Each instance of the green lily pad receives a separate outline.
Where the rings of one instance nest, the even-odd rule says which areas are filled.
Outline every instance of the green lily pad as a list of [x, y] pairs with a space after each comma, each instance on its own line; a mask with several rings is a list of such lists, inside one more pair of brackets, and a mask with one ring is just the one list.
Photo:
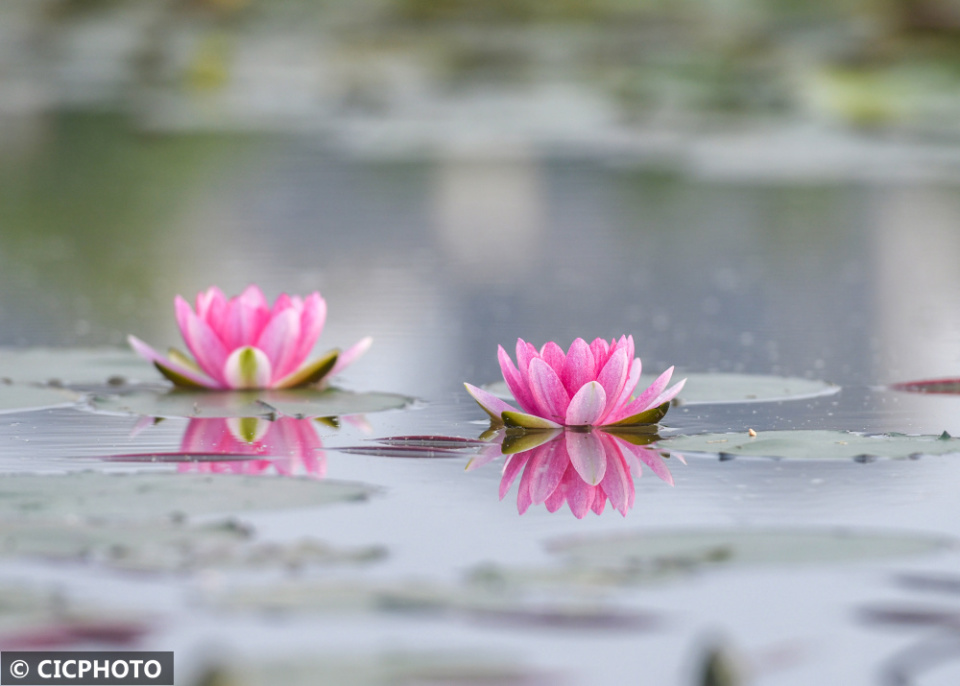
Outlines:
[[336, 549], [320, 541], [308, 539], [293, 543], [251, 543], [251, 530], [231, 520], [198, 526], [158, 521], [138, 522], [43, 521], [20, 519], [0, 521], [0, 538], [5, 543], [0, 550], [1, 557], [38, 557], [43, 559], [92, 563], [124, 570], [167, 572], [214, 568], [299, 568], [307, 566], [370, 562], [382, 558], [386, 551], [379, 547]]
[[309, 507], [367, 499], [376, 489], [362, 484], [302, 478], [271, 479], [233, 475], [206, 475], [155, 473], [112, 474], [93, 472], [81, 472], [61, 475], [14, 474], [0, 476], [0, 520], [20, 518], [44, 519], [93, 520], [109, 519], [122, 521], [176, 519], [208, 514]]
[[81, 399], [81, 395], [64, 389], [0, 382], [0, 414], [70, 406], [74, 405]]
[[300, 418], [314, 418], [367, 413], [404, 408], [413, 402], [413, 398], [391, 393], [356, 393], [333, 388], [325, 389], [254, 390], [220, 392], [171, 389], [160, 390], [139, 388], [124, 393], [95, 395], [89, 399], [90, 410], [101, 413], [163, 417], [208, 418], [255, 417], [274, 418], [279, 415]]
[[45, 383], [52, 382], [68, 385], [102, 385], [119, 384], [131, 381], [156, 381], [160, 378], [153, 365], [139, 357], [132, 350], [120, 348], [96, 348], [86, 349], [64, 348], [29, 348], [21, 349], [8, 348], [0, 350], [0, 377], [23, 383]]
[[855, 460], [866, 461], [877, 458], [903, 459], [923, 455], [940, 455], [960, 452], [960, 440], [945, 434], [938, 436], [913, 436], [898, 434], [866, 435], [840, 431], [812, 430], [784, 430], [761, 432], [754, 438], [744, 433], [717, 433], [672, 437], [658, 441], [658, 448], [683, 454], [690, 453], [718, 454], [724, 457], [757, 457], [791, 459]]
[[[793, 377], [724, 373], [701, 373], [685, 374], [677, 372], [672, 377], [677, 380], [686, 378], [688, 382], [677, 397], [677, 402], [688, 405], [755, 402], [768, 402], [805, 399], [836, 394], [842, 387], [822, 381]], [[512, 396], [505, 382], [497, 382], [484, 387], [488, 392], [510, 401]], [[637, 389], [645, 388], [655, 381], [655, 376], [642, 375], [638, 384]]]

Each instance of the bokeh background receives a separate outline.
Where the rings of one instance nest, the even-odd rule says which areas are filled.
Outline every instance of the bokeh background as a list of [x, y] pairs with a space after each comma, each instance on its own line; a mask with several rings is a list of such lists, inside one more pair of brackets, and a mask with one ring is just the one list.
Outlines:
[[377, 345], [350, 379], [357, 386], [435, 395], [466, 379], [495, 379], [495, 346], [521, 336], [537, 341], [633, 333], [651, 366], [820, 376], [842, 383], [868, 383], [960, 372], [960, 272], [960, 2], [956, 0], [5, 0], [0, 6], [0, 345], [122, 345], [127, 332], [163, 345], [177, 342], [170, 299], [216, 283], [232, 293], [255, 281], [270, 294], [321, 289], [331, 306], [325, 343], [342, 346], [371, 333]]

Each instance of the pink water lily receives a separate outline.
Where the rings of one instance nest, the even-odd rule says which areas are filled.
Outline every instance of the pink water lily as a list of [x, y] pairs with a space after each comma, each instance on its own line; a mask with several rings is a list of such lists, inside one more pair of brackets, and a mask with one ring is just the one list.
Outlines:
[[198, 294], [194, 308], [180, 296], [175, 297], [175, 309], [178, 324], [192, 358], [172, 348], [165, 358], [135, 336], [129, 336], [128, 341], [136, 352], [151, 362], [175, 385], [188, 388], [227, 389], [264, 388], [289, 388], [319, 383], [343, 369], [366, 351], [372, 342], [371, 338], [364, 338], [343, 352], [334, 349], [311, 361], [306, 361], [324, 326], [327, 309], [325, 301], [316, 291], [303, 298], [281, 294], [271, 307], [258, 286], [251, 285], [239, 296], [227, 299], [219, 288], [212, 287]]
[[517, 364], [512, 360], [501, 345], [498, 353], [501, 370], [508, 387], [522, 412], [488, 392], [466, 383], [467, 390], [496, 423], [528, 429], [549, 429], [564, 426], [595, 426], [653, 424], [664, 416], [671, 401], [683, 387], [685, 379], [667, 389], [674, 367], [665, 370], [648, 388], [633, 396], [641, 375], [641, 360], [635, 356], [633, 336], [622, 336], [609, 342], [598, 338], [589, 344], [579, 337], [573, 342], [566, 353], [554, 342], [548, 342], [539, 351], [531, 344], [518, 338], [516, 350]]

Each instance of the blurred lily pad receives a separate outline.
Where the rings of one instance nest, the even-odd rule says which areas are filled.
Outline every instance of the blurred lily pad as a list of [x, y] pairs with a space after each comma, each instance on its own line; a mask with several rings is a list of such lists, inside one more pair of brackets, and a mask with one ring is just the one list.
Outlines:
[[130, 381], [159, 381], [159, 376], [153, 366], [129, 350], [110, 348], [77, 349], [73, 348], [28, 348], [20, 349], [0, 349], [0, 377], [27, 383], [53, 383], [68, 385], [117, 385]]
[[[724, 373], [696, 373], [690, 374], [674, 373], [674, 379], [686, 378], [688, 382], [677, 397], [677, 402], [688, 405], [755, 402], [769, 402], [804, 399], [835, 394], [840, 391], [840, 386], [821, 381], [794, 377]], [[511, 400], [512, 396], [505, 382], [497, 382], [484, 387], [490, 392], [499, 397]], [[654, 376], [642, 375], [638, 384], [638, 389], [646, 388], [655, 380]]]
[[645, 532], [589, 538], [573, 538], [556, 541], [548, 546], [549, 550], [564, 557], [568, 564], [601, 568], [664, 570], [728, 566], [824, 564], [907, 557], [958, 547], [956, 541], [945, 537], [918, 533], [880, 532], [839, 529], [820, 530], [778, 529], [731, 529], [727, 530]]
[[125, 393], [93, 395], [88, 402], [94, 412], [159, 417], [212, 418], [289, 416], [297, 418], [313, 418], [368, 413], [403, 408], [413, 402], [412, 398], [396, 394], [382, 393], [356, 393], [332, 388], [322, 389], [303, 389], [215, 392], [203, 391], [136, 389]]
[[196, 686], [274, 686], [279, 683], [288, 686], [396, 686], [401, 684], [414, 685], [536, 686], [551, 683], [559, 683], [556, 676], [533, 671], [493, 655], [472, 653], [468, 655], [438, 653], [406, 654], [400, 653], [354, 657], [328, 656], [315, 656], [299, 660], [260, 662], [238, 659], [208, 667]]
[[573, 594], [566, 592], [560, 597], [548, 598], [539, 593], [536, 599], [519, 594], [506, 596], [498, 589], [487, 589], [474, 585], [448, 586], [409, 582], [392, 584], [303, 582], [298, 581], [266, 586], [261, 585], [230, 589], [211, 599], [221, 609], [251, 611], [321, 614], [362, 614], [377, 613], [438, 615], [502, 625], [521, 625], [534, 628], [596, 630], [646, 630], [658, 624], [658, 616], [652, 613], [633, 610], [601, 601], [591, 594]]
[[60, 475], [43, 475], [17, 474], [0, 476], [0, 520], [24, 517], [39, 519], [111, 519], [119, 521], [173, 519], [208, 514], [309, 507], [367, 499], [376, 489], [362, 484], [303, 478], [270, 479], [233, 475], [203, 475], [158, 473], [106, 474], [92, 471]]
[[754, 438], [744, 433], [717, 433], [671, 437], [658, 442], [658, 448], [683, 454], [694, 453], [718, 454], [723, 457], [755, 457], [793, 459], [855, 460], [866, 461], [878, 458], [900, 459], [926, 455], [960, 453], [960, 440], [945, 434], [939, 436], [914, 436], [897, 434], [866, 435], [840, 431], [812, 430], [785, 430], [761, 432]]
[[70, 406], [75, 404], [82, 398], [79, 394], [68, 391], [64, 389], [0, 382], [0, 414]]
[[299, 568], [307, 566], [370, 562], [382, 558], [386, 551], [378, 547], [364, 547], [353, 549], [336, 549], [320, 541], [308, 539], [292, 543], [252, 543], [250, 529], [231, 520], [203, 525], [190, 525], [171, 522], [138, 522], [40, 521], [20, 519], [0, 522], [0, 538], [4, 542], [0, 557], [37, 557], [50, 560], [86, 562], [125, 570], [167, 572], [214, 568]]
[[542, 590], [554, 586], [580, 588], [614, 587], [650, 584], [705, 571], [727, 567], [812, 564], [833, 564], [915, 556], [958, 547], [953, 539], [925, 534], [875, 532], [834, 529], [819, 530], [775, 529], [727, 529], [638, 532], [628, 534], [562, 539], [548, 545], [548, 550], [563, 557], [563, 564], [555, 567], [513, 568], [496, 565], [480, 565], [469, 573], [469, 581], [477, 587], [506, 592], [529, 588]]

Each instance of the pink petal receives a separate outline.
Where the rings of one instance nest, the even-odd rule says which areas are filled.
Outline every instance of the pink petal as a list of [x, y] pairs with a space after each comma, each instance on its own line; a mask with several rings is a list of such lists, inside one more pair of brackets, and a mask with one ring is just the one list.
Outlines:
[[656, 407], [666, 402], [668, 402], [678, 395], [685, 385], [687, 379], [685, 378], [670, 388], [661, 393], [661, 394], [650, 403], [650, 407]]
[[568, 350], [561, 375], [561, 379], [569, 393], [574, 394], [587, 383], [596, 379], [597, 368], [593, 354], [588, 344], [581, 338], [576, 338]]
[[606, 395], [607, 403], [601, 420], [610, 413], [626, 384], [629, 365], [631, 361], [625, 349], [621, 348], [612, 353], [598, 375], [597, 380], [603, 387]]
[[503, 376], [508, 386], [516, 401], [525, 412], [529, 413], [536, 411], [536, 406], [534, 402], [528, 386], [522, 377], [520, 372], [502, 346], [498, 346], [498, 359]]
[[581, 387], [570, 401], [566, 414], [564, 423], [568, 426], [589, 426], [597, 423], [604, 411], [607, 403], [606, 394], [601, 384], [596, 381], [591, 381]]
[[609, 403], [605, 415], [602, 419], [602, 423], [607, 423], [611, 417], [617, 416], [620, 410], [624, 408], [629, 404], [631, 395], [635, 389], [640, 378], [642, 367], [640, 358], [634, 358], [629, 367], [627, 378], [619, 396], [614, 403]]
[[642, 412], [655, 406], [652, 402], [661, 394], [671, 378], [674, 368], [672, 366], [664, 372], [646, 389], [629, 404], [612, 414], [607, 418], [607, 422], [611, 423], [619, 420]]
[[309, 295], [304, 301], [300, 316], [301, 320], [301, 338], [297, 356], [300, 364], [308, 357], [320, 336], [324, 326], [327, 313], [327, 304], [317, 291]]
[[300, 340], [300, 320], [299, 313], [289, 307], [273, 317], [264, 329], [254, 345], [258, 349], [262, 351], [270, 361], [273, 375], [270, 381], [279, 380], [298, 367], [300, 360], [295, 359]]
[[504, 465], [499, 490], [499, 498], [502, 500], [510, 488], [513, 482], [520, 473], [531, 456], [531, 450], [526, 452], [509, 455]]
[[605, 508], [607, 500], [607, 496], [601, 487], [597, 486], [595, 490], [595, 496], [591, 508], [595, 514], [600, 515], [602, 514]]
[[571, 463], [571, 468], [566, 470], [563, 482], [563, 486], [567, 502], [571, 511], [577, 519], [582, 519], [590, 510], [596, 497], [598, 489], [584, 481]]
[[223, 368], [228, 352], [220, 338], [209, 325], [198, 317], [183, 298], [177, 296], [175, 303], [175, 309], [182, 336], [200, 367], [217, 382], [224, 384]]
[[482, 448], [479, 454], [469, 460], [464, 471], [472, 471], [485, 465], [497, 458], [503, 455], [500, 444], [496, 443], [492, 443]]
[[465, 383], [466, 390], [490, 416], [502, 422], [501, 416], [503, 412], [516, 412], [515, 408], [490, 393], [468, 383]]
[[674, 483], [673, 478], [664, 460], [659, 454], [657, 450], [643, 446], [639, 446], [631, 444], [625, 441], [619, 441], [618, 443], [625, 453], [630, 453], [635, 458], [648, 466], [654, 474], [664, 481], [672, 486]]
[[566, 442], [566, 448], [570, 461], [583, 481], [592, 486], [599, 484], [603, 478], [606, 470], [606, 458], [603, 446], [598, 437], [592, 432], [566, 431], [564, 434]]
[[564, 367], [565, 355], [563, 351], [556, 343], [551, 341], [543, 345], [540, 352], [541, 358], [554, 369], [558, 376], [561, 375]]
[[518, 338], [516, 349], [517, 365], [524, 387], [529, 387], [529, 366], [532, 360], [539, 357], [539, 353], [533, 345]]
[[610, 350], [610, 346], [608, 342], [597, 337], [590, 345], [598, 370], [605, 364], [609, 356]]
[[338, 373], [351, 364], [365, 353], [371, 346], [373, 341], [373, 337], [365, 337], [344, 351], [340, 353], [334, 366], [328, 376], [331, 377]]
[[184, 366], [176, 363], [158, 353], [147, 344], [134, 336], [130, 335], [127, 340], [136, 353], [147, 360], [153, 363], [159, 363], [169, 368], [193, 382], [201, 386], [209, 388], [216, 388], [221, 387], [219, 383], [208, 377]]
[[617, 440], [608, 435], [601, 435], [601, 440], [604, 444], [607, 461], [607, 469], [603, 480], [600, 485], [610, 502], [611, 506], [625, 516], [631, 500], [630, 493], [634, 490], [632, 478], [630, 476], [628, 467], [618, 447]]
[[213, 286], [197, 294], [196, 301], [196, 313], [202, 319], [210, 323], [210, 314], [212, 309], [218, 309], [222, 310], [226, 303], [226, 298], [221, 290], [217, 286]]
[[223, 328], [220, 332], [222, 340], [230, 351], [242, 346], [255, 345], [263, 329], [271, 319], [271, 313], [259, 289], [251, 286], [242, 295], [230, 300], [224, 317]]
[[529, 369], [530, 379], [530, 386], [534, 400], [539, 410], [536, 414], [550, 419], [557, 422], [563, 422], [570, 399], [568, 394], [556, 372], [543, 360], [536, 358], [531, 361]]
[[540, 504], [546, 501], [555, 490], [559, 487], [569, 461], [565, 452], [563, 439], [558, 438], [532, 450], [535, 454], [525, 471], [525, 479], [527, 474], [531, 474], [529, 489], [533, 504]]

